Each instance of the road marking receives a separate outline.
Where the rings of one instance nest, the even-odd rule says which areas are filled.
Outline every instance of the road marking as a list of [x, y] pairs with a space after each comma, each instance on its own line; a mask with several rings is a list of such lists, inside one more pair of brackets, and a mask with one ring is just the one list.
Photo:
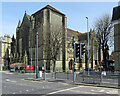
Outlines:
[[94, 91], [96, 90], [92, 90], [90, 91]]
[[118, 94], [118, 91], [114, 90], [112, 90], [105, 93], [109, 94]]
[[15, 81], [9, 81], [12, 82], [17, 82]]
[[33, 88], [32, 90], [34, 90]]
[[6, 81], [11, 81], [8, 79], [6, 79]]
[[82, 93], [91, 94], [98, 94], [96, 93], [83, 91], [79, 90], [81, 91], [73, 90], [68, 90], [70, 91], [77, 92], [81, 94], [82, 91]]
[[10, 79], [6, 79], [7, 82], [17, 82], [15, 81], [11, 81]]
[[16, 92], [12, 93], [15, 94], [15, 93]]
[[12, 73], [5, 73], [8, 74], [14, 74]]
[[104, 92], [104, 90], [100, 90], [99, 92]]
[[66, 91], [73, 89], [80, 88], [82, 86], [77, 86], [79, 87], [74, 87], [66, 89], [60, 90], [54, 92], [48, 93], [48, 95], [53, 94], [54, 94]]
[[25, 90], [28, 92], [30, 90]]

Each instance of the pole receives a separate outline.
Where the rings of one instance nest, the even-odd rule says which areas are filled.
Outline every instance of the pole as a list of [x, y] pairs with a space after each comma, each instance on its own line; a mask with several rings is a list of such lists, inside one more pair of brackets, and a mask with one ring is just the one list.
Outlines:
[[[35, 74], [36, 72], [36, 48], [35, 49]], [[34, 46], [36, 47], [36, 45]]]
[[45, 65], [46, 65], [44, 60], [44, 80], [46, 80], [46, 69]]
[[37, 63], [36, 68], [36, 79], [38, 79], [38, 27], [37, 25], [37, 29], [36, 40], [36, 65]]
[[[101, 41], [100, 48], [101, 57], [100, 60], [101, 58], [100, 62], [101, 60], [100, 65], [100, 80], [102, 84], [102, 37], [101, 39], [100, 43]], [[101, 32], [100, 33], [101, 35]]]
[[[30, 38], [31, 36], [30, 40], [31, 50], [31, 66], [32, 64], [32, 21], [31, 24], [31, 33], [30, 36], [31, 34]], [[31, 70], [31, 67], [30, 68]]]
[[[74, 67], [73, 75], [73, 83], [75, 83], [75, 74], [76, 76], [75, 72], [75, 69]], [[75, 56], [74, 58], [74, 66], [75, 68]]]
[[74, 44], [74, 65], [73, 76], [73, 83], [75, 83], [75, 42]]
[[86, 17], [87, 21], [87, 26], [88, 38], [88, 76], [89, 74], [89, 34], [88, 30], [89, 32], [88, 23], [88, 17]]
[[[31, 66], [32, 64], [32, 47], [31, 49]], [[31, 67], [30, 69], [32, 70]]]

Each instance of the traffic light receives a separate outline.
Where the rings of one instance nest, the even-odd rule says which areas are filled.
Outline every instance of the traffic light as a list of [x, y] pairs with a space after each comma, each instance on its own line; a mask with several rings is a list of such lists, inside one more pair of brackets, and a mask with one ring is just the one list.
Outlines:
[[75, 41], [74, 46], [74, 57], [76, 58], [80, 57], [80, 43], [76, 43]]
[[84, 58], [85, 48], [85, 44], [84, 43], [80, 43], [80, 58], [83, 59]]

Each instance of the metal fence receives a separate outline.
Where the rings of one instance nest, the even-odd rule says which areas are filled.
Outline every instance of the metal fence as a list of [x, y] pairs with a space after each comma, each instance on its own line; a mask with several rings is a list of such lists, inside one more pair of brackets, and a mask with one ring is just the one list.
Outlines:
[[[119, 81], [120, 82], [119, 78], [120, 80], [120, 72], [114, 72], [106, 71], [108, 72], [103, 71], [102, 73], [98, 71], [97, 72], [95, 71], [89, 71], [89, 76], [87, 72], [88, 71], [83, 71], [79, 72], [76, 72], [75, 78], [75, 82], [78, 83], [85, 83], [100, 84], [104, 84], [116, 86], [120, 85]], [[48, 73], [46, 73], [46, 79], [49, 80], [56, 80], [54, 79], [59, 80], [66, 80], [68, 81], [69, 80], [72, 84], [73, 80], [73, 73], [72, 71], [69, 71], [65, 72], [60, 72], [52, 73], [54, 72]], [[43, 76], [44, 78], [44, 74], [43, 72]]]

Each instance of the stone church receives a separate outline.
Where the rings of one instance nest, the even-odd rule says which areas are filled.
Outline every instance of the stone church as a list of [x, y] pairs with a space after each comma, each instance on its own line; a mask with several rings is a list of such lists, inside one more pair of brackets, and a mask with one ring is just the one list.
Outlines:
[[[16, 39], [13, 37], [12, 39], [10, 64], [15, 66], [24, 67], [27, 65], [34, 65], [34, 69], [36, 66], [36, 34], [38, 31], [38, 62], [39, 70], [41, 69], [44, 64], [46, 67], [46, 71], [53, 71], [54, 63], [54, 61], [52, 60], [56, 59], [56, 70], [62, 71], [66, 71], [69, 70], [70, 65], [69, 64], [70, 60], [73, 59], [73, 36], [75, 42], [81, 42], [86, 44], [86, 52], [87, 50], [87, 33], [83, 33], [67, 28], [67, 19], [66, 15], [57, 10], [51, 6], [49, 5], [48, 5], [31, 15], [29, 15], [25, 12], [22, 22], [19, 20], [16, 30]], [[90, 32], [90, 58], [90, 68], [95, 68], [95, 62], [97, 61], [99, 65], [99, 49], [96, 44], [95, 32], [92, 29]], [[87, 67], [87, 52], [82, 61], [78, 60], [76, 60], [77, 70], [84, 69], [88, 68]], [[55, 46], [57, 47], [52, 47]]]
[[[66, 18], [65, 14], [62, 13], [51, 6], [49, 5], [48, 5], [31, 15], [29, 15], [25, 12], [22, 22], [20, 20], [16, 29], [16, 42], [14, 46], [16, 46], [15, 52], [11, 55], [13, 55], [13, 58], [15, 58], [19, 57], [17, 61], [15, 62], [20, 62], [26, 64], [23, 66], [30, 65], [34, 65], [35, 68], [36, 60], [36, 34], [38, 30], [38, 64], [40, 70], [45, 63], [46, 65], [46, 70], [51, 70], [53, 69], [53, 65], [50, 49], [53, 43], [57, 44], [57, 40], [60, 39], [61, 39], [62, 44], [59, 49], [58, 55], [56, 59], [57, 60], [56, 65], [57, 63], [56, 68], [58, 68], [60, 70], [65, 70], [66, 56], [66, 39], [67, 31]], [[56, 42], [52, 42], [55, 41], [56, 38]], [[55, 35], [56, 37], [53, 36]], [[15, 63], [14, 61], [13, 63]], [[52, 52], [52, 49], [51, 50]]]

